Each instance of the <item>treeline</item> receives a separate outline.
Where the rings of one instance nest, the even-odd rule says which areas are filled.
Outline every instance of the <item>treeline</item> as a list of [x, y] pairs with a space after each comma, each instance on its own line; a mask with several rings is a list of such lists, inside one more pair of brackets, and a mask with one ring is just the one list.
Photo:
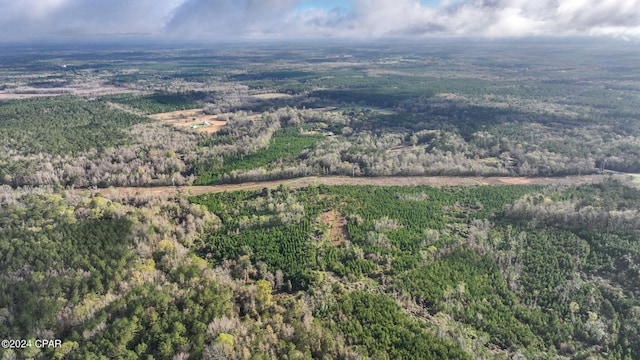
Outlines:
[[190, 91], [185, 93], [171, 93], [155, 92], [151, 94], [123, 94], [104, 96], [99, 99], [102, 101], [112, 102], [124, 105], [134, 110], [139, 111], [145, 114], [153, 114], [167, 112], [197, 108], [202, 108], [201, 100], [207, 99], [209, 95], [203, 92]]
[[169, 185], [182, 185], [194, 182], [194, 176], [190, 176], [190, 170], [197, 159], [197, 145], [202, 136], [198, 134], [177, 130], [165, 125], [144, 123], [128, 128], [128, 136], [136, 142], [128, 145], [104, 148], [100, 150], [93, 148], [74, 155], [52, 153], [24, 154], [18, 153], [14, 150], [8, 150], [9, 157], [0, 157], [0, 182], [16, 187], [23, 186], [53, 185], [64, 187], [87, 187]]
[[[556, 176], [590, 174], [606, 169], [636, 171], [635, 138], [614, 135], [618, 125], [587, 125], [577, 128], [572, 125], [575, 120], [555, 115], [546, 119], [534, 114], [519, 114], [495, 108], [457, 104], [448, 100], [424, 98], [417, 100], [425, 106], [416, 113], [383, 114], [376, 111], [352, 109], [340, 112], [298, 109], [286, 107], [264, 113], [259, 116], [242, 112], [222, 115], [228, 124], [212, 136], [155, 124], [118, 123], [121, 129], [106, 136], [90, 113], [75, 110], [97, 105], [96, 112], [104, 111], [103, 105], [72, 98], [44, 100], [36, 109], [45, 113], [52, 105], [61, 120], [69, 115], [73, 121], [86, 122], [82, 129], [92, 133], [74, 146], [54, 137], [56, 131], [46, 134], [44, 144], [59, 144], [59, 148], [44, 153], [36, 139], [33, 150], [24, 132], [16, 138], [7, 138], [0, 176], [0, 182], [14, 186], [33, 185], [52, 185], [84, 187], [204, 184], [270, 180], [315, 175], [377, 176], [410, 175]], [[22, 123], [33, 115], [16, 113], [15, 119], [4, 123], [15, 131], [22, 128]], [[115, 111], [116, 116], [134, 116]], [[64, 133], [72, 124], [64, 123]], [[96, 142], [85, 142], [98, 137]], [[21, 108], [29, 108], [26, 102]]]
[[[405, 175], [474, 175], [497, 176], [556, 176], [590, 174], [609, 168], [635, 171], [635, 156], [620, 157], [618, 147], [626, 147], [627, 138], [608, 144], [603, 138], [611, 136], [600, 127], [586, 126], [577, 130], [561, 127], [573, 126], [571, 120], [564, 125], [559, 117], [559, 124], [552, 127], [539, 126], [537, 117], [518, 120], [500, 109], [469, 107], [443, 102], [441, 107], [433, 100], [428, 105], [436, 112], [426, 121], [422, 114], [408, 114], [384, 115], [370, 110], [320, 113], [316, 111], [284, 109], [276, 113], [297, 113], [297, 127], [310, 129], [332, 135], [314, 146], [302, 151], [297, 161], [277, 162], [273, 164], [258, 164], [253, 168], [238, 169], [223, 180], [234, 182], [268, 180], [313, 175], [381, 176]], [[603, 139], [600, 147], [584, 146], [599, 137]], [[454, 108], [455, 121], [447, 117]], [[210, 179], [203, 179], [202, 183], [211, 183]], [[283, 126], [291, 126], [285, 119]], [[221, 161], [217, 167], [223, 168]], [[567, 131], [573, 132], [569, 137]]]
[[[256, 122], [244, 114], [229, 116], [227, 125], [219, 136], [213, 137], [156, 123], [149, 123], [150, 120], [108, 108], [102, 104], [70, 97], [53, 99], [39, 99], [5, 104], [0, 109], [6, 110], [5, 128], [6, 142], [2, 146], [4, 152], [0, 156], [0, 183], [17, 187], [22, 186], [53, 185], [65, 187], [88, 187], [170, 185], [185, 185], [195, 182], [195, 174], [203, 174], [223, 166], [221, 175], [236, 168], [248, 168], [241, 164], [244, 157], [268, 147], [273, 133], [279, 129], [281, 121], [286, 124], [293, 123], [292, 116], [298, 116], [291, 109], [265, 114]], [[275, 145], [258, 164], [264, 164], [285, 154], [296, 155], [299, 150], [313, 143], [314, 136], [299, 138], [290, 131], [277, 138]], [[54, 111], [60, 131], [47, 131], [44, 122]], [[33, 139], [26, 135], [34, 131], [42, 134], [41, 144], [37, 133]], [[89, 135], [79, 135], [71, 129], [80, 128]], [[118, 122], [118, 116], [122, 116], [135, 122]], [[56, 144], [60, 147], [46, 151], [39, 147], [49, 147]], [[30, 124], [31, 118], [39, 118], [34, 124]], [[230, 159], [225, 168], [223, 159]], [[112, 126], [120, 127], [114, 130]]]

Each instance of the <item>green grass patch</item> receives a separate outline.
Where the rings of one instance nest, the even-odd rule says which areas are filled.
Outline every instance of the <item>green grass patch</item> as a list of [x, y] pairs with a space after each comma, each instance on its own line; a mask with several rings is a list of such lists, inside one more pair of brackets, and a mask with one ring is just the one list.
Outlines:
[[268, 148], [243, 157], [236, 157], [225, 159], [224, 164], [216, 168], [211, 168], [211, 165], [201, 164], [196, 171], [198, 178], [195, 184], [202, 185], [213, 184], [217, 183], [222, 175], [234, 171], [239, 171], [248, 170], [265, 166], [276, 160], [294, 157], [304, 150], [312, 147], [319, 141], [324, 138], [324, 135], [313, 134], [311, 135], [301, 135], [296, 128], [284, 128], [275, 132], [269, 144]]

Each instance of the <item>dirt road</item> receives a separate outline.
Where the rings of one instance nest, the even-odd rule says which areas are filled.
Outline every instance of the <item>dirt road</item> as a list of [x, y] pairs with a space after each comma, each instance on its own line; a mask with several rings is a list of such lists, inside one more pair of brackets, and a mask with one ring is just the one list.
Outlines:
[[411, 186], [420, 185], [443, 186], [507, 185], [548, 184], [583, 184], [600, 182], [608, 178], [608, 175], [586, 175], [582, 176], [552, 177], [470, 177], [436, 176], [396, 177], [358, 177], [354, 178], [343, 176], [308, 177], [292, 179], [256, 182], [249, 182], [238, 184], [226, 184], [210, 186], [193, 186], [181, 187], [167, 186], [145, 187], [121, 187], [92, 190], [105, 195], [113, 193], [132, 196], [137, 195], [154, 195], [168, 197], [179, 193], [191, 195], [197, 195], [209, 192], [216, 192], [260, 189], [265, 188], [273, 188], [284, 185], [294, 188], [299, 188], [314, 184], [335, 185], [366, 185], [389, 186]]

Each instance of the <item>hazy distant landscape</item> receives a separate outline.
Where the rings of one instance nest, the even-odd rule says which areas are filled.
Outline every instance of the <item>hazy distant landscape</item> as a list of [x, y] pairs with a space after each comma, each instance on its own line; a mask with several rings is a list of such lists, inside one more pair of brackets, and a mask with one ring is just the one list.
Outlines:
[[633, 359], [640, 351], [640, 217], [638, 213], [640, 160], [640, 53], [635, 42], [584, 38], [487, 40], [433, 38], [428, 40], [376, 41], [262, 42], [174, 45], [150, 43], [66, 45], [2, 45], [0, 60], [0, 269], [0, 339], [61, 339], [60, 347], [0, 348], [2, 359], [99, 359], [103, 358], [192, 359], [412, 359]]
[[[257, 46], [249, 50], [239, 46], [194, 49], [116, 48], [112, 50], [70, 49], [32, 56], [31, 50], [15, 50], [5, 61], [1, 97], [8, 99], [31, 98], [23, 102], [11, 102], [3, 105], [3, 154], [12, 154], [0, 181], [13, 186], [32, 185], [90, 186], [171, 184], [171, 178], [185, 178], [184, 182], [208, 183], [249, 181], [326, 174], [369, 176], [394, 175], [487, 175], [554, 176], [592, 173], [607, 170], [634, 172], [640, 171], [638, 132], [638, 54], [632, 45], [579, 41], [569, 44], [549, 42], [499, 42], [479, 45], [472, 42], [373, 45], [340, 43], [319, 47]], [[66, 121], [77, 114], [78, 107], [89, 113], [109, 111], [107, 118], [91, 118], [99, 127], [90, 129], [90, 136], [100, 138], [83, 144], [86, 121]], [[28, 123], [18, 120], [32, 111], [53, 106], [58, 110]], [[174, 112], [173, 128], [150, 120], [145, 115]], [[212, 120], [223, 127], [217, 136], [203, 136], [179, 127], [214, 131]], [[289, 149], [266, 149], [268, 144], [289, 144], [295, 136], [296, 144]], [[150, 158], [137, 156], [143, 148], [156, 150]], [[141, 167], [140, 176], [131, 178], [132, 166]], [[45, 160], [32, 161], [39, 150], [47, 156]], [[178, 111], [196, 109], [182, 116]], [[48, 99], [46, 95], [68, 95]]]

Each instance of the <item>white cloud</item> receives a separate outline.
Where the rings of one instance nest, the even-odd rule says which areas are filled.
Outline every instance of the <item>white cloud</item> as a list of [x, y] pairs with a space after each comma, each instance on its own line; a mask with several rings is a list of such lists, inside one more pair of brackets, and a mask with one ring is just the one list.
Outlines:
[[440, 7], [434, 8], [421, 5], [419, 1], [405, 0], [354, 0], [355, 22], [358, 26], [351, 32], [367, 33], [376, 36], [407, 34], [408, 35], [449, 35], [503, 37], [546, 35], [551, 36], [562, 35], [625, 34], [634, 34], [640, 23], [640, 0], [494, 0], [442, 1]]
[[495, 12], [495, 20], [492, 24], [488, 24], [483, 34], [494, 37], [536, 35], [543, 33], [546, 24], [544, 20], [537, 19], [528, 17], [522, 8], [508, 7], [499, 10]]
[[482, 36], [492, 37], [608, 35], [640, 39], [640, 0], [441, 0], [439, 6], [428, 6], [419, 0], [345, 0], [348, 6], [334, 8], [310, 7], [314, 2], [307, 0], [42, 0], [0, 0], [0, 40], [28, 37], [42, 38], [51, 36], [140, 33], [163, 37], [198, 39], [314, 37], [318, 36], [370, 38], [393, 36]]
[[167, 34], [179, 37], [198, 37], [213, 38], [273, 36], [286, 35], [289, 30], [286, 25], [287, 18], [301, 2], [300, 0], [186, 0], [175, 12], [166, 29]]
[[39, 39], [73, 35], [78, 36], [105, 35], [115, 35], [132, 33], [143, 34], [160, 34], [163, 30], [166, 23], [182, 0], [106, 0], [102, 1], [86, 0], [0, 0], [0, 39], [7, 40], [14, 40], [23, 38]]

